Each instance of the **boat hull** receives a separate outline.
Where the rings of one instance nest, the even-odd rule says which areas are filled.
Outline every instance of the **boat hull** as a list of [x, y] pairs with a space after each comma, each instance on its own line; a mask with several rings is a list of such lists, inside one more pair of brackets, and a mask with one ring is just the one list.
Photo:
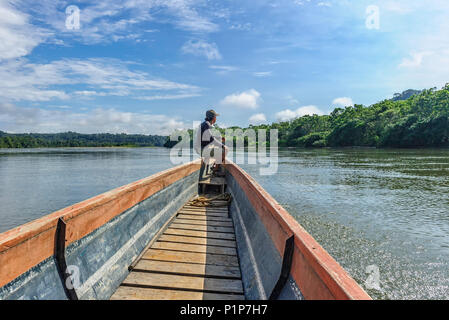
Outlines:
[[79, 299], [108, 299], [127, 275], [129, 266], [159, 230], [177, 211], [187, 201], [197, 193], [197, 184], [199, 172], [199, 163], [195, 162], [168, 170], [147, 178], [113, 190], [7, 232], [0, 235], [0, 298], [13, 300], [22, 299], [67, 299], [63, 284], [58, 272], [54, 251], [57, 221], [61, 216], [67, 224], [66, 248], [65, 255], [67, 266], [76, 266], [77, 270], [75, 276], [79, 275], [80, 286], [75, 290]]
[[276, 295], [277, 299], [291, 299], [348, 300], [355, 299], [370, 300], [370, 297], [349, 275], [299, 224], [287, 211], [250, 176], [236, 164], [231, 162], [226, 165], [226, 177], [229, 190], [235, 200], [231, 203], [230, 210], [234, 220], [245, 293], [247, 299], [266, 299], [272, 297], [273, 291], [279, 280], [284, 260], [284, 254], [288, 238], [293, 237], [292, 259], [288, 269], [288, 277], [284, 284]]
[[[186, 202], [197, 194], [200, 162], [195, 161], [162, 172], [87, 200], [6, 232], [0, 235], [0, 299], [66, 299], [70, 297], [65, 289], [65, 279], [58, 271], [56, 253], [58, 219], [62, 218], [66, 225], [64, 261], [69, 268], [75, 285], [75, 292], [78, 299], [109, 299], [130, 273], [128, 268], [158, 235]], [[231, 162], [226, 164], [226, 177], [227, 189], [233, 197], [229, 210], [233, 223], [245, 299], [371, 299], [366, 293], [324, 249], [251, 177], [238, 166]]]

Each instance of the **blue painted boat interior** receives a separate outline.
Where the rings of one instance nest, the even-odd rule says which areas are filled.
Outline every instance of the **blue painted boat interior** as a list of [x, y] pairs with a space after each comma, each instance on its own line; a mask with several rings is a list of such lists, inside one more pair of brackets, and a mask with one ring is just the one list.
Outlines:
[[[226, 174], [227, 186], [227, 192], [231, 193], [233, 200], [230, 205], [230, 213], [234, 222], [239, 260], [246, 299], [253, 300], [268, 299], [280, 276], [282, 264], [282, 259], [263, 223], [244, 192], [233, 176], [228, 173]], [[290, 275], [286, 284], [279, 295], [279, 299], [292, 300], [303, 300], [304, 298], [296, 283]]]
[[[79, 299], [109, 299], [116, 289], [129, 273], [128, 268], [139, 255], [145, 247], [154, 237], [165, 223], [191, 198], [197, 194], [199, 170], [172, 184], [129, 209], [85, 237], [69, 245], [66, 250], [66, 256], [67, 266], [77, 268], [79, 277], [79, 286], [74, 287]], [[62, 283], [57, 270], [55, 258], [52, 256], [31, 269], [0, 289], [0, 300], [35, 300], [39, 299], [56, 300], [67, 299]]]
[[[80, 280], [75, 288], [78, 299], [109, 299], [129, 273], [128, 268], [160, 230], [188, 200], [198, 193], [198, 170], [163, 189], [119, 215], [90, 234], [68, 246], [66, 250], [66, 260], [69, 268], [75, 268], [77, 274], [71, 274]], [[281, 273], [282, 259], [263, 223], [244, 192], [231, 174], [226, 173], [227, 189], [233, 197], [229, 211], [234, 223], [238, 253], [245, 296], [247, 300], [268, 299]], [[56, 265], [56, 261], [53, 255], [0, 289], [0, 300], [38, 299], [57, 300], [67, 299]], [[298, 286], [290, 276], [278, 299], [304, 299]]]

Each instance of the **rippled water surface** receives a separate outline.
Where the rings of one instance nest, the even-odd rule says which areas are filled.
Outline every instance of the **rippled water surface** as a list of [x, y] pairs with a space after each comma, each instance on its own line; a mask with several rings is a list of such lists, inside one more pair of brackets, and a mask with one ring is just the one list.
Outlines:
[[[387, 150], [365, 149], [335, 149], [303, 150], [293, 149], [280, 151], [278, 173], [272, 176], [260, 176], [258, 166], [241, 165], [299, 221], [304, 228], [376, 299], [449, 299], [449, 150]], [[169, 160], [169, 151], [161, 148], [128, 149], [124, 148], [96, 148], [92, 149], [58, 149], [0, 150], [0, 233], [6, 230], [111, 189], [142, 178], [172, 166]], [[379, 270], [379, 281], [377, 289], [373, 281], [366, 282], [369, 276], [374, 280], [376, 272], [371, 270]]]
[[169, 162], [169, 151], [163, 148], [65, 148], [63, 149], [0, 149], [0, 233], [22, 224], [36, 219], [52, 212], [118, 187], [174, 166]]
[[[286, 150], [281, 152], [278, 173], [272, 176], [260, 176], [257, 167], [242, 165], [261, 185], [293, 215], [300, 223], [375, 299], [449, 299], [449, 150], [387, 150], [365, 149], [325, 149], [321, 150]], [[372, 270], [379, 270], [379, 287], [371, 290], [376, 284], [367, 278], [376, 276]]]

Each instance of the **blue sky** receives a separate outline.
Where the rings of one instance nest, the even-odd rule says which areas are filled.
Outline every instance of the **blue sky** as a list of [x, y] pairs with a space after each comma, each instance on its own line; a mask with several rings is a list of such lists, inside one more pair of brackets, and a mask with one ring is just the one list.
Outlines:
[[[369, 105], [409, 88], [418, 89], [443, 86], [449, 79], [449, 2], [444, 0], [386, 0], [382, 1], [316, 0], [248, 0], [230, 1], [185, 0], [59, 1], [0, 0], [0, 130], [12, 132], [58, 132], [70, 130], [86, 133], [94, 132], [167, 134], [176, 128], [190, 126], [204, 117], [204, 111], [211, 107], [220, 113], [219, 123], [225, 126], [254, 124], [289, 119], [306, 114], [327, 114], [335, 108], [355, 103]], [[80, 28], [73, 29], [72, 11], [65, 12], [70, 5], [79, 8]]]

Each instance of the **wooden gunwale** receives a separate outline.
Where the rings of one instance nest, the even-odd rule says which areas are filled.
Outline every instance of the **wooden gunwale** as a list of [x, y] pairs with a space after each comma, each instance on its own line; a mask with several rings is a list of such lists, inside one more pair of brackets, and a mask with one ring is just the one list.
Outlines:
[[[371, 298], [343, 268], [318, 243], [284, 208], [249, 175], [241, 168], [231, 161], [227, 160], [226, 169], [234, 178], [245, 193], [251, 204], [261, 219], [281, 256], [284, 250], [285, 241], [293, 234], [295, 246], [291, 274], [306, 299], [350, 299], [371, 300]], [[323, 283], [325, 288], [312, 280], [314, 272]], [[309, 272], [311, 277], [306, 276], [305, 271]]]
[[148, 177], [117, 188], [60, 210], [38, 219], [0, 234], [0, 288], [54, 254], [54, 246], [56, 227], [59, 218], [63, 218], [67, 225], [67, 233], [66, 246], [80, 239], [94, 231], [128, 209], [168, 186], [198, 170], [200, 165], [200, 160], [196, 160], [187, 164], [168, 169]]

